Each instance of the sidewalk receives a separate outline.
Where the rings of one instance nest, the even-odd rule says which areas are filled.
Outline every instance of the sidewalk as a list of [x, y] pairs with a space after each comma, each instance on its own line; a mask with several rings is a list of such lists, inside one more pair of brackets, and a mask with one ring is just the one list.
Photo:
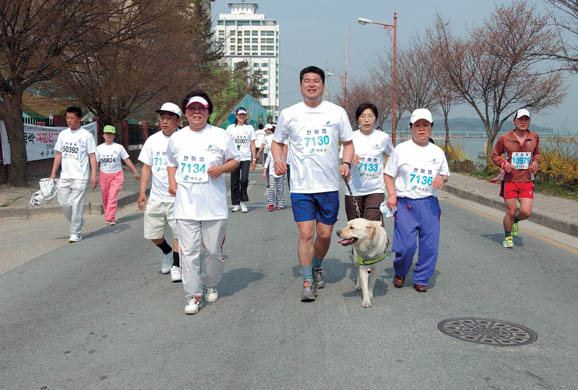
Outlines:
[[[578, 237], [578, 202], [562, 198], [540, 194], [535, 194], [533, 213], [529, 220], [572, 236]], [[3, 184], [0, 188], [0, 221], [11, 219], [30, 219], [38, 216], [61, 213], [56, 199], [47, 205], [37, 209], [29, 208], [29, 201], [32, 194], [38, 188], [13, 188]], [[503, 200], [498, 196], [499, 186], [483, 180], [460, 174], [452, 173], [449, 182], [444, 186], [444, 190], [459, 197], [501, 210], [505, 211]], [[125, 166], [125, 183], [119, 197], [119, 207], [135, 202], [138, 198], [139, 184]], [[89, 189], [86, 197], [85, 212], [91, 214], [102, 214], [101, 195], [99, 187], [94, 190]]]
[[[61, 214], [62, 213], [56, 196], [49, 204], [36, 208], [31, 208], [29, 205], [30, 198], [35, 191], [39, 190], [39, 186], [31, 187], [12, 187], [3, 183], [0, 187], [0, 221], [12, 219], [29, 219], [45, 215]], [[119, 195], [118, 206], [122, 207], [136, 201], [138, 197], [140, 186], [139, 182], [135, 180], [132, 172], [123, 163], [124, 175], [124, 182], [122, 190]], [[101, 192], [98, 183], [96, 189], [88, 188], [85, 200], [85, 214], [104, 214], [101, 199]]]

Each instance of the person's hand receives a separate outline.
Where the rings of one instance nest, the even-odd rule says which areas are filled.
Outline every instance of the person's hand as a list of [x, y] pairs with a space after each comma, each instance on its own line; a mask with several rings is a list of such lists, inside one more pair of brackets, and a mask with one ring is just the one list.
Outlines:
[[392, 194], [388, 196], [386, 203], [388, 208], [392, 211], [396, 208], [397, 202], [397, 196], [394, 194]]
[[138, 198], [137, 201], [138, 206], [139, 210], [144, 211], [146, 203], [147, 198], [145, 193], [140, 193]]
[[140, 175], [137, 170], [135, 173], [134, 171], [134, 176], [135, 180], [139, 181], [140, 179]]
[[169, 186], [168, 191], [171, 197], [175, 197], [177, 192], [178, 186], [176, 182], [172, 183], [171, 184], [169, 180]]
[[50, 173], [52, 174], [48, 177], [51, 179], [55, 179], [55, 175], [56, 176], [54, 173]]
[[219, 177], [223, 172], [223, 168], [222, 165], [219, 165], [215, 166], [211, 166], [207, 171], [208, 175], [212, 178], [214, 179]]
[[266, 173], [264, 171], [261, 176], [262, 180], [263, 179], [266, 177]]
[[351, 163], [357, 165], [360, 163], [360, 157], [356, 154], [354, 154], [353, 158]]
[[528, 172], [532, 174], [536, 173], [538, 169], [538, 163], [537, 161], [533, 161], [529, 166], [528, 168]]
[[90, 179], [90, 184], [92, 189], [95, 189], [97, 185], [97, 181], [96, 176], [92, 175]]
[[504, 171], [505, 169], [506, 173], [510, 173], [514, 170], [514, 166], [512, 164], [508, 163], [504, 166]]
[[274, 162], [274, 169], [276, 174], [282, 176], [280, 175], [285, 175], [287, 172], [287, 166], [285, 162], [280, 160]]
[[255, 169], [256, 165], [256, 160], [252, 160], [250, 168], [251, 172], [252, 171]]
[[443, 186], [445, 183], [443, 176], [439, 175], [437, 175], [434, 179], [432, 183], [432, 187], [436, 190], [440, 190]]
[[349, 181], [350, 177], [350, 169], [348, 164], [344, 163], [341, 166], [341, 173], [342, 177], [344, 177], [346, 181]]

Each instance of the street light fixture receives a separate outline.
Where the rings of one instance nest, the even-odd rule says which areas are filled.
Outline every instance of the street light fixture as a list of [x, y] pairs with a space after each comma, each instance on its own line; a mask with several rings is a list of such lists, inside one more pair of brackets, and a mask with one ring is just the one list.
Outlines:
[[393, 28], [394, 37], [393, 40], [393, 80], [393, 99], [392, 122], [392, 142], [395, 147], [396, 141], [396, 100], [397, 78], [396, 55], [397, 26], [397, 14], [398, 13], [394, 12], [394, 24], [389, 24], [380, 22], [376, 22], [367, 18], [359, 17], [357, 22], [362, 25], [371, 24], [381, 25], [385, 28]]

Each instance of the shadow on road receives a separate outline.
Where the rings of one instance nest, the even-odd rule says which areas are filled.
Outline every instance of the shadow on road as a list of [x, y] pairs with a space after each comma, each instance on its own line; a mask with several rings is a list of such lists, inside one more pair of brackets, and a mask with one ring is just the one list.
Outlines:
[[260, 280], [264, 277], [263, 273], [253, 271], [252, 269], [246, 268], [237, 268], [223, 274], [223, 277], [218, 286], [219, 294], [221, 297], [231, 296], [240, 291], [248, 287], [250, 283]]

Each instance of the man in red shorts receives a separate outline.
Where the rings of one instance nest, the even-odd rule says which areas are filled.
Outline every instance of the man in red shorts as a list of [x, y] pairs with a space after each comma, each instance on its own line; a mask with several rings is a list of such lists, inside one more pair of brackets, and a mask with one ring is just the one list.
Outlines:
[[[530, 115], [527, 109], [518, 109], [513, 120], [515, 129], [500, 136], [495, 146], [491, 157], [495, 165], [501, 167], [505, 173], [502, 181], [500, 194], [504, 199], [506, 207], [506, 214], [503, 220], [505, 235], [503, 243], [504, 248], [510, 248], [514, 247], [513, 238], [518, 235], [518, 222], [527, 218], [531, 215], [533, 198], [533, 175], [537, 172], [540, 155], [539, 148], [539, 138], [537, 134], [529, 130], [530, 120]], [[516, 215], [517, 206], [516, 199], [520, 204], [520, 209]]]

